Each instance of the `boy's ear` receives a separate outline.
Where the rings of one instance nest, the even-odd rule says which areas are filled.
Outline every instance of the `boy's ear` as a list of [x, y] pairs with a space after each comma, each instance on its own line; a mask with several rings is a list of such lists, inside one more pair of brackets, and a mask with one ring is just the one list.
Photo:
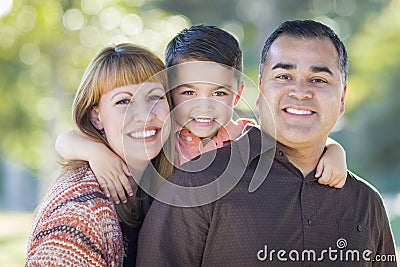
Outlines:
[[238, 89], [234, 102], [234, 107], [236, 106], [241, 98], [242, 93], [244, 88], [244, 82], [241, 82]]
[[90, 114], [90, 119], [92, 123], [97, 130], [103, 130], [104, 127], [97, 107], [93, 107]]

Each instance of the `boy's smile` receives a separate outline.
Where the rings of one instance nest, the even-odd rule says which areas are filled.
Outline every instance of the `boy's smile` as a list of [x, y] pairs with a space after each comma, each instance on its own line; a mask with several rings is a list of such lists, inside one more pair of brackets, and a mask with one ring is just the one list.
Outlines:
[[173, 109], [175, 120], [180, 126], [185, 128], [200, 138], [211, 138], [215, 136], [220, 128], [227, 124], [232, 119], [233, 109], [234, 93], [230, 90], [221, 86], [217, 86], [213, 84], [199, 83], [193, 83], [180, 86], [177, 88], [173, 89], [171, 93], [175, 108]]
[[169, 72], [170, 85], [172, 89], [171, 94], [174, 106], [173, 110], [175, 119], [179, 126], [185, 128], [200, 138], [212, 138], [217, 134], [219, 129], [231, 121], [236, 97], [240, 90], [238, 90], [238, 81], [234, 71], [223, 65], [217, 63], [204, 61], [190, 61], [174, 66]]

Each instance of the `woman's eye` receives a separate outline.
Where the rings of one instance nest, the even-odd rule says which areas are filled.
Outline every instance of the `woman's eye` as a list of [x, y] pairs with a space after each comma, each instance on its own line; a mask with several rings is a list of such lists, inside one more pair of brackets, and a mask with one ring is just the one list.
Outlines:
[[131, 101], [131, 99], [124, 99], [117, 101], [116, 104], [119, 105], [125, 105], [130, 103]]
[[149, 100], [152, 101], [156, 101], [166, 98], [162, 95], [151, 95], [150, 97], [149, 95]]
[[227, 93], [222, 91], [219, 91], [215, 92], [211, 95], [216, 96], [223, 96], [227, 95]]

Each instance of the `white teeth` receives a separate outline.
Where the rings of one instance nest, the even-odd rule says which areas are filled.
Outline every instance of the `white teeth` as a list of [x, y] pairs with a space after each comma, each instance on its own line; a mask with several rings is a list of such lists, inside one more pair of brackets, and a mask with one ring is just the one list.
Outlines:
[[157, 131], [155, 130], [149, 130], [147, 131], [137, 132], [129, 134], [134, 138], [145, 138], [155, 135]]
[[308, 110], [300, 110], [292, 108], [288, 108], [285, 110], [289, 113], [301, 115], [308, 115], [312, 114], [312, 112]]
[[209, 123], [213, 120], [212, 119], [208, 118], [196, 118], [194, 119], [196, 122], [203, 123]]

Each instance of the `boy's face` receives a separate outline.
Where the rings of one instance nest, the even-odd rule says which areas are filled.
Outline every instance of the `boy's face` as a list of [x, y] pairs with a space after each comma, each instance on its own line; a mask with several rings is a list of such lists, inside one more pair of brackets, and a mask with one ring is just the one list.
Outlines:
[[192, 62], [180, 64], [174, 67], [172, 82], [172, 89], [171, 93], [174, 105], [173, 110], [176, 122], [182, 127], [184, 127], [192, 133], [201, 138], [213, 138], [221, 127], [225, 126], [232, 118], [234, 104], [238, 89], [238, 82], [233, 71], [217, 63], [200, 61], [190, 61]]

